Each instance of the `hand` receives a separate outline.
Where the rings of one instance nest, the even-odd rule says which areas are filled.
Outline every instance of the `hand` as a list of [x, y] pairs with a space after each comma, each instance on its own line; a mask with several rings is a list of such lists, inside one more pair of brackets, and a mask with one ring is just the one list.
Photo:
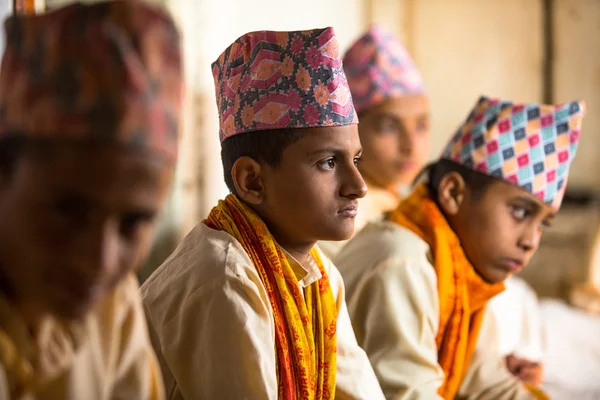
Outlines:
[[540, 386], [543, 380], [543, 365], [540, 363], [517, 357], [512, 354], [506, 357], [506, 364], [508, 369], [516, 378], [525, 383], [535, 386]]

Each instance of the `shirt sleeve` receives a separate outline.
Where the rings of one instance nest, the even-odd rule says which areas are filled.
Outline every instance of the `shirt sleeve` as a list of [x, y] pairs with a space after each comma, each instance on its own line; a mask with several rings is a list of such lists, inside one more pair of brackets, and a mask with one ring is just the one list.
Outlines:
[[120, 329], [120, 339], [115, 381], [110, 398], [114, 400], [164, 400], [164, 388], [159, 366], [148, 335], [148, 331], [141, 301], [138, 291], [138, 285], [135, 276], [130, 276], [124, 287], [124, 296], [127, 300], [126, 311], [118, 329]]
[[497, 339], [496, 319], [490, 310], [486, 310], [476, 348], [458, 393], [457, 399], [464, 400], [519, 400], [546, 399], [542, 392], [535, 390], [530, 390], [508, 371], [503, 358], [498, 350]]
[[226, 275], [204, 285], [189, 296], [178, 310], [173, 310], [174, 316], [162, 326], [156, 326], [163, 356], [183, 398], [188, 400], [207, 399], [277, 399], [278, 392], [273, 321], [269, 311], [269, 302], [266, 291], [260, 284], [245, 276]]
[[378, 264], [352, 295], [351, 308], [352, 320], [357, 331], [361, 332], [360, 342], [368, 355], [384, 393], [387, 399], [441, 399], [437, 393], [445, 378], [437, 360], [436, 334], [438, 326], [439, 311], [435, 272], [432, 266], [426, 262], [409, 262], [402, 258], [392, 257]]
[[333, 293], [336, 300], [338, 313], [337, 326], [337, 344], [336, 399], [345, 400], [372, 400], [385, 399], [372, 367], [364, 350], [358, 344], [351, 323], [345, 299], [345, 290], [342, 278], [336, 267], [331, 262], [328, 274]]

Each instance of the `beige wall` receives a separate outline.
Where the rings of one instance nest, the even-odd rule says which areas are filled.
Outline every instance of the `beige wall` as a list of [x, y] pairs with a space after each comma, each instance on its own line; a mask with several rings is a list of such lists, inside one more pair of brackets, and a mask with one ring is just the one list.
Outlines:
[[466, 117], [480, 95], [502, 97], [519, 101], [537, 102], [541, 100], [542, 92], [543, 45], [542, 38], [542, 9], [540, 0], [512, 0], [492, 1], [470, 0], [410, 0], [410, 30], [406, 33], [407, 45], [423, 75], [431, 96], [433, 145], [433, 155], [437, 156], [451, 135]]
[[586, 101], [587, 107], [587, 113], [584, 120], [580, 146], [572, 170], [569, 181], [569, 187], [579, 187], [590, 188], [600, 192], [600, 137], [598, 133], [600, 126], [600, 0], [556, 0], [553, 19], [554, 29], [553, 41], [554, 45], [554, 55], [553, 66], [554, 70], [553, 93], [556, 102], [565, 102], [582, 99]]

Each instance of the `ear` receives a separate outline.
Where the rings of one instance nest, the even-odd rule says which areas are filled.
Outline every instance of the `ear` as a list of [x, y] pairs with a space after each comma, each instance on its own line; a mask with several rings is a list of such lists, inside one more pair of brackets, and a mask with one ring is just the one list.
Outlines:
[[459, 173], [454, 171], [446, 174], [441, 180], [438, 189], [438, 203], [446, 215], [456, 215], [459, 211], [462, 204], [465, 198], [466, 186], [464, 179]]
[[263, 170], [260, 164], [252, 158], [244, 156], [237, 159], [232, 168], [231, 174], [236, 190], [238, 196], [247, 203], [253, 205], [259, 205], [264, 199], [264, 187], [261, 175]]

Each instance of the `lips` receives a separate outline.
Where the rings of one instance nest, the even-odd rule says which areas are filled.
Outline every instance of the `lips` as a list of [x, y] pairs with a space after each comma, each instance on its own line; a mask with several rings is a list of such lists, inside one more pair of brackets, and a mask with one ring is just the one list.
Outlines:
[[524, 267], [525, 265], [525, 261], [521, 259], [517, 259], [507, 258], [502, 260], [502, 263], [503, 267], [512, 273], [517, 273], [521, 271]]
[[339, 214], [345, 217], [352, 218], [356, 217], [358, 210], [358, 203], [356, 202], [352, 202], [354, 203], [349, 204], [343, 208], [338, 211], [338, 215]]
[[405, 160], [407, 161], [398, 162], [396, 165], [397, 169], [401, 171], [412, 169], [413, 169], [416, 167], [417, 163], [411, 160]]

